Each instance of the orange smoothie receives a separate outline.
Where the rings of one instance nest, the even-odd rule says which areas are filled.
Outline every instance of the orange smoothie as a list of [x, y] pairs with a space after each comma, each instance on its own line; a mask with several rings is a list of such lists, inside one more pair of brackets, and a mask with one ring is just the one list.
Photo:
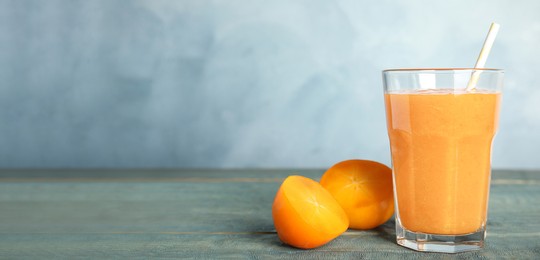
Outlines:
[[479, 90], [471, 92], [449, 89], [438, 90], [396, 91], [385, 94], [388, 132], [390, 140], [398, 214], [402, 226], [409, 231], [432, 234], [453, 235], [468, 234], [485, 227], [487, 212], [490, 173], [491, 145], [498, 126], [498, 116], [501, 97], [500, 92]]

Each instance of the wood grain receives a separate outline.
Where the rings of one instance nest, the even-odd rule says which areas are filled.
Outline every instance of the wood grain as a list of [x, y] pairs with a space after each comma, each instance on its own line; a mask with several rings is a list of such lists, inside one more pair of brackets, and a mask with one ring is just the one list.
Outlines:
[[[329, 244], [314, 250], [298, 250], [282, 244], [278, 239], [272, 224], [271, 209], [273, 198], [282, 180], [288, 175], [298, 174], [317, 179], [323, 174], [322, 170], [286, 170], [0, 170], [0, 258], [113, 258], [117, 257], [136, 258], [160, 257], [181, 258], [395, 258], [433, 257], [440, 258], [439, 254], [424, 254], [411, 251], [396, 245], [393, 220], [372, 231], [349, 231]], [[540, 254], [540, 204], [540, 171], [494, 171], [490, 199], [487, 246], [483, 251], [459, 254], [460, 258], [499, 257], [522, 258], [538, 258]]]

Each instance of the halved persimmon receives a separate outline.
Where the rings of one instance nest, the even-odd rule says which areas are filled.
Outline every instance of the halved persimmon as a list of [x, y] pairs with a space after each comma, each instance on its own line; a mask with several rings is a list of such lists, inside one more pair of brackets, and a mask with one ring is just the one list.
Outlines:
[[372, 229], [386, 222], [392, 216], [394, 211], [393, 192], [392, 172], [390, 168], [380, 163], [367, 160], [347, 160], [336, 164], [327, 170], [323, 175], [320, 182], [323, 187], [331, 193], [348, 215], [350, 224], [349, 227], [355, 229]]
[[321, 186], [318, 182], [302, 176], [293, 175], [285, 179], [278, 191], [274, 200], [272, 211], [273, 220], [278, 236], [283, 243], [299, 248], [306, 249], [318, 247], [332, 240], [347, 230], [349, 222], [346, 214], [332, 195]]

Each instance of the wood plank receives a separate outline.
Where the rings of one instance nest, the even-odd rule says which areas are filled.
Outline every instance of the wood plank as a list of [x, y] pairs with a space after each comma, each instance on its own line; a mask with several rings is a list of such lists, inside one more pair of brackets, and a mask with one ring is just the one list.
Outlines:
[[[67, 231], [100, 231], [114, 228], [118, 231], [184, 231], [189, 232], [202, 230], [216, 232], [272, 231], [271, 212], [271, 203], [280, 183], [111, 183], [1, 183], [0, 206], [3, 210], [0, 216], [0, 232], [47, 232], [60, 229]], [[501, 215], [503, 223], [506, 216], [516, 219], [526, 216], [538, 217], [538, 209], [530, 206], [540, 201], [537, 185], [505, 185], [492, 187], [490, 211], [495, 216]], [[517, 197], [513, 194], [520, 192], [528, 196]], [[207, 225], [219, 221], [219, 225]], [[498, 213], [513, 213], [508, 215]], [[497, 217], [489, 219], [495, 221]]]
[[33, 181], [53, 181], [70, 180], [77, 181], [81, 180], [86, 181], [107, 181], [111, 180], [130, 181], [145, 180], [150, 182], [164, 180], [174, 180], [183, 181], [187, 178], [220, 179], [232, 179], [236, 178], [261, 179], [268, 178], [283, 179], [290, 175], [302, 173], [304, 176], [312, 178], [319, 178], [325, 171], [320, 169], [300, 169], [224, 169], [220, 170], [210, 169], [75, 169], [48, 169], [44, 170], [38, 169], [0, 169], [0, 180], [4, 182], [9, 181], [22, 181], [26, 180]]
[[[107, 181], [112, 182], [139, 182], [176, 181], [183, 182], [187, 181], [198, 182], [212, 181], [216, 180], [226, 182], [229, 180], [233, 182], [247, 182], [252, 181], [256, 182], [266, 179], [272, 179], [278, 183], [289, 175], [299, 174], [314, 179], [319, 179], [325, 171], [320, 169], [222, 169], [218, 170], [214, 169], [0, 169], [0, 182], [63, 182], [67, 181], [80, 182], [103, 182]], [[492, 177], [494, 184], [499, 184], [499, 180], [515, 180], [523, 182], [536, 182], [540, 181], [540, 175], [539, 171], [531, 170], [493, 170]]]
[[[21, 258], [115, 258], [119, 257], [128, 258], [144, 258], [153, 257], [166, 258], [233, 259], [246, 258], [265, 259], [269, 258], [304, 259], [342, 259], [346, 258], [365, 259], [439, 259], [450, 256], [439, 254], [419, 253], [406, 249], [395, 244], [392, 233], [363, 234], [363, 231], [352, 234], [341, 236], [328, 244], [316, 249], [308, 250], [295, 249], [282, 244], [274, 234], [211, 235], [139, 234], [49, 234], [16, 234], [8, 236], [2, 236], [0, 246], [0, 257], [12, 259]], [[503, 258], [518, 259], [538, 259], [539, 251], [538, 244], [531, 243], [521, 237], [513, 237], [512, 240], [490, 239], [484, 250], [474, 252], [462, 253], [456, 256], [463, 259]]]
[[[71, 170], [55, 175], [55, 171], [20, 171], [3, 170], [0, 179], [0, 258], [71, 258], [79, 256], [97, 257], [127, 257], [132, 258], [159, 257], [242, 258], [290, 257], [299, 258], [350, 258], [412, 257], [441, 256], [436, 254], [420, 254], [396, 245], [393, 220], [372, 231], [349, 231], [331, 243], [318, 249], [305, 251], [292, 248], [280, 243], [274, 230], [271, 215], [271, 205], [281, 179], [295, 171], [287, 170], [198, 171], [194, 170], [140, 171], [130, 179], [129, 170], [101, 172], [96, 179], [92, 179], [94, 171], [83, 171]], [[519, 258], [531, 258], [540, 256], [540, 221], [540, 172], [530, 171], [494, 171], [490, 201], [487, 245], [485, 250], [459, 255], [465, 258], [474, 257], [505, 256]], [[317, 178], [322, 174], [321, 170], [296, 170], [299, 174]], [[231, 181], [204, 181], [204, 179], [226, 179]], [[129, 181], [143, 177], [144, 181]]]

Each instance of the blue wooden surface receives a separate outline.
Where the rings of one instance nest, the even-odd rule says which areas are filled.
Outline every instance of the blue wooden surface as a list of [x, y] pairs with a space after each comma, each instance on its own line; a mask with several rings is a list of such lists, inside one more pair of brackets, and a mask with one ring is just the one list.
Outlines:
[[485, 250], [452, 255], [414, 252], [396, 245], [393, 219], [375, 230], [365, 231], [350, 230], [327, 245], [313, 250], [299, 250], [282, 244], [275, 233], [271, 216], [271, 206], [275, 193], [284, 177], [294, 173], [317, 179], [323, 174], [321, 170], [61, 170], [0, 170], [0, 259], [23, 258], [145, 258], [154, 257], [177, 258], [288, 258], [310, 259], [317, 258], [452, 258], [471, 259], [491, 257], [517, 258], [540, 258], [540, 171], [494, 171], [490, 199], [487, 243]]

